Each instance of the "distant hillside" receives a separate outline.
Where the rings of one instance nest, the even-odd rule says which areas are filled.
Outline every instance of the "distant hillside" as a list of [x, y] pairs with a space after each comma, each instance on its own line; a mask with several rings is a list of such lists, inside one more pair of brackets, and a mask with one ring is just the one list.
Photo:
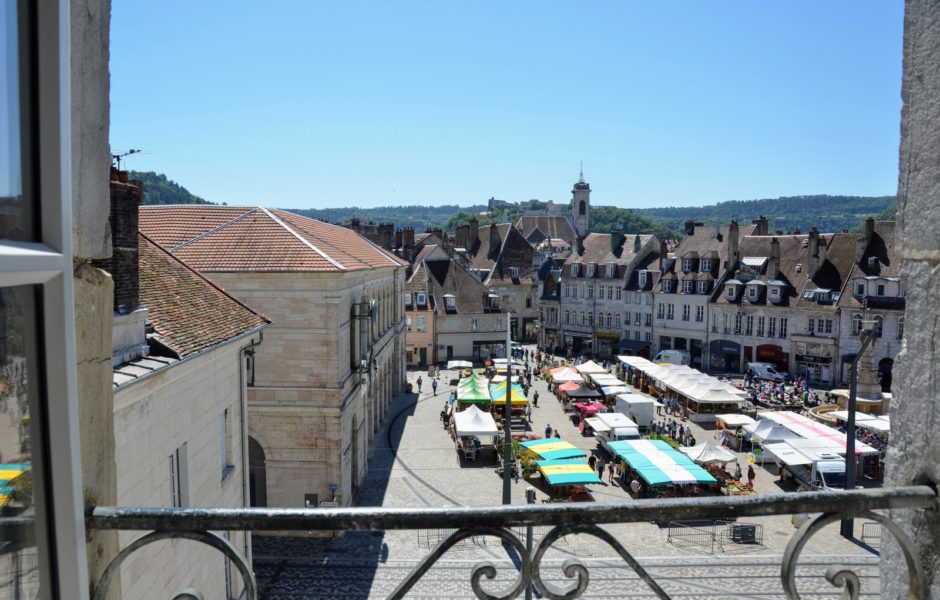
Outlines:
[[144, 205], [176, 204], [213, 204], [204, 199], [191, 193], [185, 188], [173, 181], [168, 179], [166, 175], [150, 172], [128, 171], [129, 179], [141, 180], [144, 185]]
[[417, 232], [422, 232], [427, 228], [445, 228], [448, 221], [453, 215], [462, 211], [469, 211], [477, 213], [486, 210], [486, 205], [481, 205], [466, 207], [461, 207], [454, 205], [426, 206], [411, 205], [403, 206], [368, 208], [351, 207], [347, 208], [305, 209], [285, 209], [297, 214], [333, 223], [344, 223], [353, 218], [358, 218], [363, 222], [386, 223], [391, 222], [398, 228], [411, 225]]
[[812, 195], [755, 200], [722, 202], [715, 205], [696, 207], [672, 207], [634, 210], [640, 215], [647, 217], [677, 231], [682, 231], [684, 221], [693, 220], [707, 224], [724, 224], [735, 218], [740, 223], [748, 223], [762, 215], [768, 218], [771, 230], [791, 230], [798, 227], [805, 232], [812, 225], [816, 225], [820, 231], [829, 232], [855, 229], [861, 221], [870, 216], [883, 218], [892, 214], [895, 203], [895, 196], [872, 197]]

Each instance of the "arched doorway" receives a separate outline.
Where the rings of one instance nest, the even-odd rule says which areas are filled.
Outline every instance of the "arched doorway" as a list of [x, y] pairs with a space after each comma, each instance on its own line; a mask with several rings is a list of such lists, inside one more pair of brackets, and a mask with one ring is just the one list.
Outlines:
[[891, 392], [893, 363], [893, 359], [889, 358], [885, 358], [879, 361], [878, 366], [879, 379], [881, 384], [882, 392]]
[[249, 480], [250, 506], [255, 507], [267, 507], [266, 488], [266, 462], [265, 453], [262, 447], [254, 438], [249, 436], [248, 440], [249, 448]]

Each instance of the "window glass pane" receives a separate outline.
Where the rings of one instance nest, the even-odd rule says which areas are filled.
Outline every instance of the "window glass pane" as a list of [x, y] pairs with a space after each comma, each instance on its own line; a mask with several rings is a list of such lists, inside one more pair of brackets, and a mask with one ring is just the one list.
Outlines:
[[0, 239], [23, 241], [36, 241], [33, 197], [30, 178], [24, 176], [30, 154], [28, 146], [30, 139], [28, 91], [30, 87], [28, 81], [30, 70], [24, 66], [29, 54], [22, 50], [27, 47], [24, 33], [28, 16], [27, 3], [15, 0], [0, 0]]
[[[30, 287], [0, 288], [0, 523], [22, 521], [29, 523], [37, 517], [33, 491], [32, 454], [36, 436], [31, 433], [38, 425], [39, 418], [36, 411], [38, 391], [37, 384], [36, 341], [39, 335], [36, 321], [37, 291]], [[36, 598], [39, 582], [39, 569], [35, 540], [37, 536], [31, 523], [18, 528], [0, 528], [0, 597], [25, 598]]]

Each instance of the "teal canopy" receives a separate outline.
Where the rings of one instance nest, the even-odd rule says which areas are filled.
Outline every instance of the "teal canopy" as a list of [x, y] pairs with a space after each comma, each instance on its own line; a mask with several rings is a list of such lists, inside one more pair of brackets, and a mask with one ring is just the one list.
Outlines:
[[662, 440], [628, 440], [608, 443], [610, 450], [621, 459], [650, 486], [680, 484], [700, 484], [705, 485], [717, 483], [716, 479], [687, 456], [675, 450]]
[[543, 460], [536, 463], [539, 470], [550, 486], [596, 484], [603, 483], [592, 468], [587, 464], [577, 459], [567, 459], [565, 460]]

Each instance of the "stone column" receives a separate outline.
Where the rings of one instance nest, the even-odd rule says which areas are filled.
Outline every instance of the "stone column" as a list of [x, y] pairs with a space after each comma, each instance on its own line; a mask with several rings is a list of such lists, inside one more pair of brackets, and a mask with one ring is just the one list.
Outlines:
[[[940, 481], [940, 389], [940, 350], [936, 343], [940, 310], [940, 214], [940, 140], [940, 56], [940, 0], [906, 0], [905, 13], [898, 217], [900, 231], [897, 237], [902, 262], [902, 278], [906, 296], [905, 333], [902, 349], [896, 360], [891, 417], [893, 425], [886, 467], [886, 486]], [[928, 595], [940, 598], [940, 515], [935, 511], [892, 511], [891, 516], [914, 540], [928, 576]], [[887, 533], [882, 544], [883, 598], [906, 598], [907, 573], [902, 553]]]

